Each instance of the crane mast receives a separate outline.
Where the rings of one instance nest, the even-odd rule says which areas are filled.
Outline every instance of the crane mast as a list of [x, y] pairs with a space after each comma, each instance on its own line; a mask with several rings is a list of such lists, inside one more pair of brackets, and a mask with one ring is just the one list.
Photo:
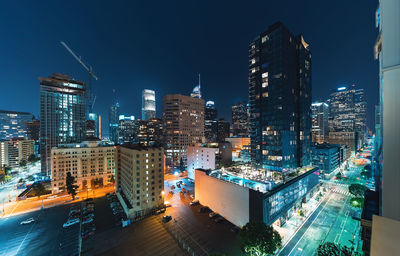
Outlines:
[[92, 67], [85, 64], [82, 60], [81, 56], [79, 56], [72, 51], [65, 42], [61, 41], [61, 45], [65, 47], [68, 52], [75, 58], [88, 73], [89, 77], [89, 84], [88, 97], [89, 113], [93, 113], [94, 101], [93, 97], [92, 84], [92, 78], [93, 78], [98, 81], [98, 77], [93, 73]]

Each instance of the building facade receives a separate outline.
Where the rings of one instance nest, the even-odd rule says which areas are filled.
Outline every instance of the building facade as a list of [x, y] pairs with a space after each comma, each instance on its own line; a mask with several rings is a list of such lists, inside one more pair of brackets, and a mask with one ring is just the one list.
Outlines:
[[217, 142], [224, 142], [226, 138], [230, 137], [230, 126], [229, 122], [225, 120], [222, 118], [220, 118], [217, 122]]
[[163, 97], [163, 114], [166, 156], [166, 164], [171, 167], [186, 166], [186, 150], [187, 146], [204, 141], [204, 102], [202, 99], [176, 94], [173, 95], [167, 95]]
[[195, 178], [195, 169], [214, 170], [216, 167], [216, 156], [218, 149], [217, 147], [211, 147], [207, 145], [197, 144], [195, 145], [191, 145], [187, 147], [187, 166], [188, 178], [194, 180]]
[[4, 167], [8, 167], [15, 168], [19, 166], [19, 157], [18, 146], [14, 143], [11, 141], [0, 141], [0, 166]]
[[[358, 89], [354, 84], [350, 87], [339, 87], [335, 92], [331, 93], [329, 101], [330, 103], [329, 108], [331, 120], [329, 130], [329, 142], [333, 144], [339, 143], [348, 145], [352, 151], [356, 151], [363, 145], [363, 141], [366, 134], [366, 103], [363, 89]], [[353, 133], [352, 137], [356, 140], [350, 141], [346, 139], [343, 141], [337, 141], [336, 139], [340, 138], [340, 133]], [[335, 141], [331, 141], [331, 137], [335, 139]], [[339, 133], [336, 136], [335, 133]]]
[[92, 139], [92, 140], [79, 143], [67, 144], [61, 144], [57, 147], [53, 148], [51, 152], [52, 156], [51, 166], [52, 192], [57, 193], [66, 190], [66, 176], [69, 171], [76, 181], [75, 185], [79, 185], [79, 190], [101, 187], [112, 183], [115, 171], [114, 148], [112, 145], [106, 144], [97, 139]]
[[118, 145], [116, 151], [116, 182], [115, 184], [118, 197], [128, 217], [134, 219], [138, 219], [147, 215], [164, 206], [164, 150], [160, 147], [147, 147], [136, 144], [130, 144]]
[[341, 154], [341, 145], [325, 144], [321, 144], [317, 143], [312, 145], [312, 162], [313, 166], [318, 166], [321, 171], [321, 173], [329, 174], [341, 165], [342, 161]]
[[26, 123], [33, 121], [34, 117], [31, 113], [25, 112], [10, 111], [4, 110], [0, 110], [0, 140], [9, 140], [13, 138], [23, 138], [27, 137], [27, 128]]
[[137, 143], [138, 143], [144, 146], [154, 146], [158, 145], [163, 147], [165, 143], [165, 138], [163, 131], [163, 120], [158, 118], [151, 118], [153, 119], [145, 120], [138, 120], [137, 130]]
[[239, 102], [232, 106], [232, 132], [234, 137], [249, 137], [249, 118], [247, 104], [246, 102]]
[[302, 35], [294, 36], [289, 31], [280, 21], [271, 26], [252, 41], [249, 46], [249, 92], [251, 156], [253, 162], [262, 167], [277, 170], [284, 168], [294, 168], [309, 165], [311, 154], [311, 108], [312, 90], [311, 67], [311, 53], [308, 45], [304, 40]]
[[217, 140], [217, 109], [216, 109], [214, 101], [207, 101], [205, 107], [205, 138], [207, 142], [216, 142]]
[[156, 117], [156, 106], [155, 95], [155, 91], [147, 89], [144, 89], [142, 93], [142, 120], [147, 120], [152, 119]]
[[59, 74], [55, 73], [47, 78], [43, 78], [39, 77], [40, 85], [40, 122], [41, 126], [40, 133], [40, 150], [42, 174], [49, 175], [51, 168], [51, 149], [63, 143], [79, 143], [84, 139], [85, 133], [86, 109], [86, 86], [84, 82], [73, 80], [69, 75]]
[[275, 224], [279, 226], [283, 225], [301, 206], [302, 202], [307, 201], [310, 195], [318, 189], [319, 175], [315, 168], [311, 168], [310, 170], [301, 175], [297, 176], [285, 183], [275, 187], [266, 192], [259, 191], [244, 185], [239, 184], [225, 180], [216, 172], [199, 169], [195, 169], [195, 197], [202, 205], [206, 205], [235, 225], [241, 227], [250, 222], [263, 222], [268, 225]]
[[118, 143], [122, 144], [124, 143], [128, 143], [137, 142], [138, 122], [136, 121], [134, 116], [130, 116], [120, 115], [119, 117], [117, 135], [118, 133]]
[[115, 142], [113, 143], [118, 143], [118, 127], [120, 112], [120, 106], [118, 102], [110, 106], [109, 113], [109, 135], [110, 141]]
[[34, 140], [35, 142], [35, 156], [38, 157], [40, 156], [40, 121], [38, 120], [34, 120], [34, 121], [25, 123], [27, 130], [27, 139], [30, 140]]
[[328, 124], [329, 116], [329, 105], [323, 102], [316, 102], [312, 104], [312, 142], [317, 143], [323, 143], [328, 141], [329, 129], [329, 122]]

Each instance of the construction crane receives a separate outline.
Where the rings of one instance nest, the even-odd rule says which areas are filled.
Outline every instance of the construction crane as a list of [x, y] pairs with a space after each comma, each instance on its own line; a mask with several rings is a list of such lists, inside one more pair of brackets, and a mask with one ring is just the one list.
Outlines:
[[93, 100], [92, 82], [92, 78], [93, 78], [98, 81], [98, 77], [94, 74], [91, 66], [88, 67], [82, 60], [81, 56], [76, 55], [67, 45], [65, 42], [61, 41], [61, 45], [63, 45], [70, 54], [79, 62], [88, 73], [89, 77], [89, 89], [88, 98], [89, 108], [89, 113], [93, 113], [93, 109], [95, 100], [95, 97]]

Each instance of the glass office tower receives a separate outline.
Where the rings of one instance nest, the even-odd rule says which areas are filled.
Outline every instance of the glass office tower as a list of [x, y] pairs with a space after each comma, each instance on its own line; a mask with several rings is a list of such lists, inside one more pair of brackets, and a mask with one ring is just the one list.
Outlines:
[[118, 102], [112, 105], [111, 106], [109, 112], [109, 136], [110, 140], [114, 142], [114, 143], [118, 143], [118, 132], [119, 118], [120, 112], [119, 110], [120, 106]]
[[40, 122], [41, 126], [40, 133], [40, 140], [41, 162], [42, 174], [48, 176], [51, 170], [51, 148], [57, 146], [62, 143], [79, 143], [84, 139], [85, 133], [86, 109], [85, 97], [87, 92], [85, 82], [77, 81], [73, 79], [68, 75], [60, 74], [55, 73], [47, 78], [43, 78], [39, 77], [40, 85]]
[[252, 41], [249, 46], [249, 91], [251, 154], [252, 162], [261, 167], [276, 170], [284, 168], [293, 168], [310, 164], [311, 153], [311, 101], [312, 97], [311, 66], [311, 53], [308, 45], [301, 35], [294, 37], [280, 21], [271, 26]]
[[148, 120], [156, 117], [156, 108], [155, 95], [155, 91], [146, 89], [144, 89], [142, 93], [142, 120]]
[[31, 113], [23, 112], [0, 110], [0, 140], [9, 140], [13, 138], [22, 138], [27, 137], [27, 131], [26, 122], [33, 122], [34, 117]]

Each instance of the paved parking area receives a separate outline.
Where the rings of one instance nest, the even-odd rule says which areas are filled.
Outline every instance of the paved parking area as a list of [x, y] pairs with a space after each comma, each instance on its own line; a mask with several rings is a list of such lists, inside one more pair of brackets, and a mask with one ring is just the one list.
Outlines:
[[[43, 211], [37, 211], [5, 218], [0, 220], [0, 256], [17, 255], [77, 255], [78, 241], [78, 230], [75, 229], [79, 225], [71, 226], [71, 229], [63, 229], [62, 225], [67, 220], [70, 207], [70, 205], [62, 205], [46, 209]], [[35, 219], [35, 223], [20, 226], [20, 222], [31, 217]]]

